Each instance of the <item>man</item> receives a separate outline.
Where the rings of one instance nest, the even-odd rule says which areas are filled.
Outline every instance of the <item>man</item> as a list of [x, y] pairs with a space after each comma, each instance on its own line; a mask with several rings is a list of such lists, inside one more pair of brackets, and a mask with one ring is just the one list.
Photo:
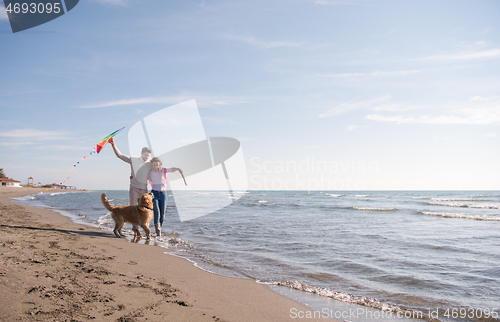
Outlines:
[[151, 163], [147, 161], [151, 155], [151, 151], [148, 147], [144, 147], [141, 152], [141, 157], [136, 157], [126, 156], [119, 151], [114, 141], [112, 137], [108, 142], [112, 145], [114, 152], [118, 158], [130, 164], [131, 166], [130, 186], [129, 191], [130, 205], [138, 205], [138, 200], [143, 194], [147, 193], [147, 178], [148, 174], [151, 169]]

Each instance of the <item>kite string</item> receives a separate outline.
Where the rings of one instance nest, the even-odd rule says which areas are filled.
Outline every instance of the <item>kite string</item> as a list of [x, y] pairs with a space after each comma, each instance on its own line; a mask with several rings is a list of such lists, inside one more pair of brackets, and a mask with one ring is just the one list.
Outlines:
[[99, 154], [100, 151], [109, 140], [110, 140], [122, 130], [126, 127], [122, 127], [114, 132], [107, 136], [99, 142], [87, 156], [83, 156], [83, 158], [78, 162], [72, 166], [70, 172], [65, 180], [61, 182], [61, 185], [71, 178], [71, 173], [78, 164], [79, 166], [80, 161], [82, 161], [87, 158], [88, 158], [93, 154]]
[[60, 183], [61, 185], [65, 183], [65, 182], [71, 178], [71, 174], [74, 170], [80, 163], [82, 161], [89, 158], [92, 155], [96, 153], [96, 147], [94, 147], [92, 151], [89, 152], [86, 156], [84, 155], [82, 159], [81, 159], [72, 166], [70, 171], [66, 179]]

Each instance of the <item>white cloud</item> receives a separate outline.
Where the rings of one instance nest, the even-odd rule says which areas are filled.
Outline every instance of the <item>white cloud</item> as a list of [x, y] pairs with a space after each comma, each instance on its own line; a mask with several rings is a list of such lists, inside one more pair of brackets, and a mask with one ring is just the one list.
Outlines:
[[[485, 97], [479, 96], [475, 96], [466, 101], [456, 104], [433, 106], [414, 105], [405, 103], [391, 102], [391, 95], [386, 95], [367, 100], [357, 102], [357, 98], [342, 104], [317, 116], [320, 118], [332, 117], [347, 113], [354, 110], [364, 110], [380, 113], [372, 113], [367, 115], [366, 119], [374, 121], [397, 124], [433, 124], [437, 125], [446, 124], [473, 124], [477, 125], [500, 124], [500, 97], [496, 96]], [[352, 125], [347, 127], [350, 132], [358, 127], [357, 126]], [[415, 111], [421, 111], [418, 115]]]
[[33, 144], [35, 143], [31, 141], [13, 142], [4, 142], [0, 141], [0, 146], [6, 147], [9, 148], [15, 148], [13, 149], [21, 148], [21, 147]]
[[497, 133], [496, 132], [492, 132], [490, 133], [486, 133], [485, 136], [487, 138], [495, 138], [497, 137]]
[[452, 140], [448, 137], [436, 136], [431, 137], [435, 140], [445, 141], [449, 141]]
[[377, 121], [399, 124], [407, 123], [436, 124], [487, 124], [485, 123], [478, 123], [472, 121], [466, 117], [455, 115], [431, 115], [409, 116], [398, 115], [394, 116], [387, 116], [376, 114], [370, 114], [365, 117], [370, 120]]
[[195, 98], [197, 103], [198, 107], [204, 107], [214, 105], [228, 105], [244, 103], [248, 100], [243, 98], [231, 97], [206, 96], [200, 95], [179, 95], [177, 96], [153, 97], [148, 97], [128, 99], [124, 99], [100, 103], [92, 104], [81, 106], [78, 108], [96, 108], [143, 104], [175, 104], [187, 101]]
[[370, 114], [366, 116], [367, 119], [375, 121], [398, 124], [432, 124], [436, 125], [453, 124], [471, 124], [475, 125], [500, 124], [500, 97], [484, 97], [476, 96], [458, 105], [443, 107], [426, 107], [437, 112], [418, 115], [392, 115]]
[[177, 101], [171, 97], [147, 97], [145, 98], [125, 99], [107, 102], [81, 106], [78, 108], [95, 108], [108, 107], [128, 105], [144, 104], [165, 103], [173, 103]]
[[353, 73], [331, 74], [318, 74], [321, 76], [335, 78], [340, 78], [361, 77], [368, 77], [389, 76], [401, 76], [415, 74], [421, 72], [418, 70], [404, 70], [400, 71], [375, 71], [367, 73]]
[[377, 104], [370, 108], [370, 110], [375, 111], [406, 111], [414, 109], [418, 109], [422, 107], [420, 107], [409, 104], [403, 103], [387, 103], [383, 104]]
[[244, 37], [232, 35], [226, 35], [225, 38], [242, 42], [261, 48], [267, 49], [281, 47], [300, 47], [304, 45], [302, 43], [286, 41], [265, 41], [259, 40], [253, 37]]
[[500, 49], [488, 49], [490, 50], [473, 51], [469, 51], [465, 52], [437, 55], [416, 59], [417, 60], [461, 60], [485, 59], [490, 58], [496, 58], [500, 57]]
[[60, 131], [45, 131], [33, 129], [17, 129], [8, 131], [0, 132], [0, 137], [27, 140], [39, 141], [56, 140], [60, 139], [63, 137], [67, 136], [67, 133]]
[[48, 141], [60, 140], [68, 136], [67, 132], [57, 131], [47, 131], [32, 129], [19, 129], [7, 131], [0, 132], [0, 146], [15, 149], [19, 149], [29, 145], [39, 145], [41, 142]]
[[388, 94], [380, 97], [369, 100], [359, 102], [355, 102], [357, 98], [349, 101], [338, 106], [317, 116], [320, 118], [325, 118], [340, 115], [352, 110], [367, 109], [371, 109], [375, 105], [379, 105], [379, 104], [388, 100], [391, 98]]
[[57, 144], [55, 145], [45, 145], [41, 148], [45, 150], [56, 151], [65, 151], [69, 150], [82, 151], [82, 157], [85, 153], [87, 155], [92, 151], [93, 145], [92, 147], [88, 147], [69, 145], [63, 145]]

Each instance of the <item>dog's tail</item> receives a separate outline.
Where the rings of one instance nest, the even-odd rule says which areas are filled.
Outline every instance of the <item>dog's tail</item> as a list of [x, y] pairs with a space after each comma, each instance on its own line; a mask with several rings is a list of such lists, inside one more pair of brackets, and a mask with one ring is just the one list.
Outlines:
[[101, 201], [104, 206], [108, 211], [112, 211], [115, 207], [114, 207], [110, 205], [108, 200], [105, 194], [106, 193], [102, 193], [101, 197]]

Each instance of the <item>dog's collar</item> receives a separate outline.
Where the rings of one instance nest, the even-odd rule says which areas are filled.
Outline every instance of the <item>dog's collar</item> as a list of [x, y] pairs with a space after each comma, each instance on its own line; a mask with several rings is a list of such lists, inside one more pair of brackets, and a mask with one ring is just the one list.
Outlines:
[[145, 208], [149, 210], [153, 210], [153, 208], [151, 208], [144, 206], [139, 206]]

